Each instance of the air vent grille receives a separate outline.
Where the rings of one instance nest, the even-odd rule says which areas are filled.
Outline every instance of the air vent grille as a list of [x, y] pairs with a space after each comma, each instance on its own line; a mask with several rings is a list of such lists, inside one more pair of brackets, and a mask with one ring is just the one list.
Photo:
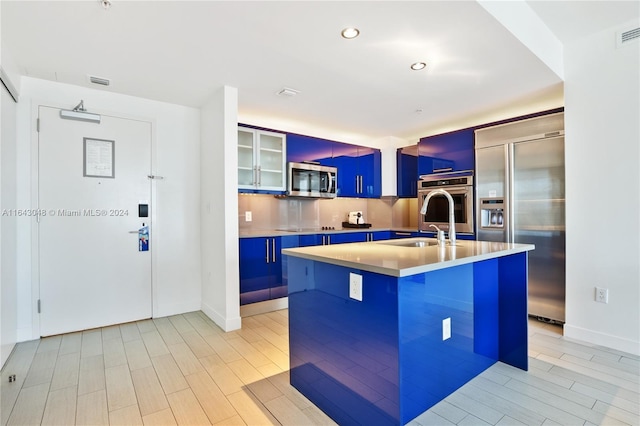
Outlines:
[[105, 86], [109, 86], [110, 84], [110, 80], [105, 78], [102, 78], [94, 76], [89, 76], [89, 78], [90, 82], [96, 84]]
[[617, 39], [617, 46], [620, 47], [628, 44], [632, 42], [640, 40], [640, 27], [623, 31], [619, 31], [621, 32], [616, 33]]

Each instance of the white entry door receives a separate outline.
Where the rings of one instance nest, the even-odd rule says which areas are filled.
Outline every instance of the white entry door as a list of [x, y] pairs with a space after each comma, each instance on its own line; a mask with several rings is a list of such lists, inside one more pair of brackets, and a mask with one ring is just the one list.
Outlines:
[[[151, 122], [104, 116], [99, 124], [60, 118], [60, 109], [39, 106], [40, 127], [38, 143], [38, 206], [42, 214], [38, 223], [39, 231], [40, 335], [45, 336], [149, 318], [152, 314], [151, 255], [154, 240], [147, 240], [149, 251], [140, 251], [139, 230], [145, 226], [151, 227], [151, 182]], [[148, 206], [148, 217], [144, 217], [144, 205]]]

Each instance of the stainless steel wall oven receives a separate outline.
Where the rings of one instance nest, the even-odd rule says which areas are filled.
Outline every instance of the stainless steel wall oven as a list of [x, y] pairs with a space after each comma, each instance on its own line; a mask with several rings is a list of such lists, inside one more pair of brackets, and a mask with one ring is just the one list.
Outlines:
[[[443, 189], [449, 192], [454, 201], [454, 213], [456, 229], [456, 233], [474, 234], [474, 222], [473, 171], [466, 171], [420, 176], [418, 183], [418, 209], [420, 210], [425, 199], [430, 192], [436, 189]], [[427, 212], [424, 216], [418, 211], [419, 218], [418, 220], [419, 230], [425, 232], [435, 232], [432, 224], [443, 230], [448, 231], [449, 227], [449, 204], [445, 196], [437, 195], [430, 200]]]

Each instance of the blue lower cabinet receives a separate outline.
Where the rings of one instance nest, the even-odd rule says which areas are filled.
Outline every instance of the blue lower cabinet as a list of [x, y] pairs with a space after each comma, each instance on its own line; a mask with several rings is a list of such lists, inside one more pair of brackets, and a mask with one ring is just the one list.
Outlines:
[[305, 247], [312, 246], [323, 245], [323, 235], [321, 234], [311, 234], [309, 235], [300, 235], [299, 238], [299, 247]]
[[344, 233], [327, 234], [330, 244], [337, 244], [359, 242], [367, 242], [367, 232], [346, 232]]
[[425, 236], [425, 235], [419, 232], [394, 231], [390, 231], [390, 239], [391, 239], [411, 238], [416, 237]]
[[375, 231], [371, 232], [368, 232], [368, 241], [372, 241], [387, 240], [391, 238], [391, 232], [389, 231]]
[[274, 272], [270, 264], [267, 260], [267, 253], [270, 253], [270, 244], [274, 238], [243, 238], [239, 240], [240, 286], [240, 304], [242, 305], [269, 299], [271, 282], [275, 282]]
[[286, 259], [282, 259], [281, 252], [282, 248], [291, 248], [298, 247], [298, 236], [288, 236], [284, 237], [275, 237], [243, 238], [239, 240], [240, 288], [240, 304], [243, 305], [287, 296], [287, 290]]

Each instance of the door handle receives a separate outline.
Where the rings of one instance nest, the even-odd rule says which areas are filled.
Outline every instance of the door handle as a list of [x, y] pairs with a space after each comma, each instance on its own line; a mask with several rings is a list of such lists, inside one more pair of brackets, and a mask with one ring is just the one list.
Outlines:
[[269, 257], [270, 253], [269, 248], [269, 239], [266, 239], [265, 244], [266, 242], [266, 263], [270, 263]]
[[275, 242], [275, 238], [273, 238], [272, 241], [272, 261], [275, 262], [276, 262], [276, 255]]

